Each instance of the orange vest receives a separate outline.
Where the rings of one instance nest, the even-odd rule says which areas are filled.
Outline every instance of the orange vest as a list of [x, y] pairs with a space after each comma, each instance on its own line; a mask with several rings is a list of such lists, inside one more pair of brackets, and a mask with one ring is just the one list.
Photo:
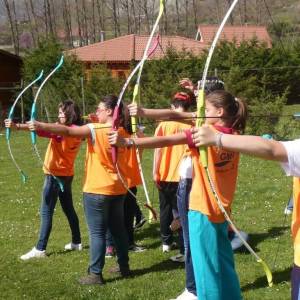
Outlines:
[[[86, 154], [85, 167], [85, 175], [83, 187], [83, 192], [90, 193], [108, 195], [119, 195], [126, 194], [127, 191], [119, 177], [112, 161], [111, 147], [108, 142], [107, 133], [111, 131], [111, 128], [107, 128], [106, 124], [93, 123], [94, 140], [94, 144], [91, 136], [88, 138], [88, 142]], [[118, 155], [117, 158], [117, 162], [122, 178], [126, 180], [124, 174], [126, 174], [128, 166], [128, 151], [124, 148], [119, 147], [117, 151]], [[118, 129], [120, 136], [125, 136], [126, 134], [123, 128]]]
[[[186, 150], [188, 149], [188, 145], [177, 145], [161, 148], [156, 150], [157, 155], [155, 155], [154, 162], [158, 159], [155, 169], [154, 174], [154, 181], [179, 182], [179, 171], [180, 163], [182, 159], [186, 154]], [[155, 132], [155, 136], [165, 136], [174, 134], [182, 132], [186, 129], [191, 128], [191, 125], [184, 123], [173, 121], [166, 121], [160, 123], [157, 128]]]
[[[221, 201], [226, 211], [230, 214], [232, 201], [233, 201], [236, 185], [238, 172], [239, 154], [235, 152], [228, 151], [214, 147], [208, 147], [208, 168], [214, 185]], [[192, 156], [194, 172], [193, 181], [190, 197], [190, 202], [189, 209], [199, 211], [204, 214], [207, 215], [210, 220], [215, 223], [219, 223], [224, 222], [225, 218], [218, 205], [211, 190], [206, 174], [205, 170], [199, 161], [199, 154], [196, 149], [192, 149]]]
[[71, 137], [62, 137], [62, 141], [58, 141], [53, 138], [51, 138], [45, 155], [43, 171], [46, 174], [52, 173], [50, 174], [57, 176], [74, 176], [74, 164], [76, 156], [80, 148], [81, 138]]

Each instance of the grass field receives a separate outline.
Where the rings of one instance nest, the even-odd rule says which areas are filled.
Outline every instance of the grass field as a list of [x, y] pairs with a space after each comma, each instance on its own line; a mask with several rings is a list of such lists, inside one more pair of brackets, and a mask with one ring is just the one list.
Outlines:
[[[160, 299], [165, 300], [176, 297], [184, 288], [184, 267], [171, 262], [168, 257], [177, 253], [162, 254], [157, 224], [147, 224], [136, 234], [138, 244], [146, 246], [148, 250], [142, 253], [130, 254], [130, 264], [135, 276], [129, 279], [122, 279], [108, 273], [108, 269], [116, 263], [111, 259], [106, 261], [104, 273], [107, 284], [101, 287], [81, 286], [76, 282], [87, 270], [89, 256], [88, 249], [88, 235], [83, 213], [81, 187], [85, 146], [82, 147], [76, 166], [76, 175], [73, 184], [74, 202], [79, 215], [84, 246], [84, 252], [63, 252], [64, 245], [70, 241], [70, 235], [67, 223], [58, 203], [55, 214], [53, 228], [47, 248], [48, 258], [39, 260], [22, 261], [18, 258], [33, 247], [37, 240], [39, 228], [39, 213], [40, 197], [43, 181], [41, 168], [32, 150], [29, 135], [24, 133], [12, 134], [12, 149], [19, 163], [29, 176], [29, 182], [23, 185], [9, 157], [4, 134], [0, 135], [0, 275], [0, 299], [7, 299], [129, 299]], [[291, 192], [291, 178], [286, 178], [280, 168], [276, 163], [262, 161], [242, 156], [237, 190], [233, 210], [235, 223], [242, 229], [250, 234], [250, 243], [259, 255], [263, 257], [272, 269], [274, 278], [274, 286], [268, 289], [264, 273], [261, 268], [248, 252], [235, 254], [236, 266], [240, 281], [244, 299], [258, 300], [263, 299], [290, 299], [290, 271], [293, 259], [293, 252], [289, 229], [290, 216], [284, 219], [283, 211]], [[158, 207], [157, 195], [151, 181], [151, 151], [147, 151], [144, 156], [144, 165], [154, 206]], [[41, 152], [45, 151], [46, 141], [38, 138], [38, 146]], [[139, 190], [140, 202], [145, 201], [141, 190]]]

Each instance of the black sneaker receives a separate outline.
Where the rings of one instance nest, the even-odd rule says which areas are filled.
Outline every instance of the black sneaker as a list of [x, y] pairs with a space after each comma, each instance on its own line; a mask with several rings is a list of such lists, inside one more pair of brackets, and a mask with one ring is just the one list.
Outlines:
[[131, 245], [130, 245], [128, 249], [129, 251], [137, 253], [145, 251], [146, 249], [145, 247], [139, 246], [135, 244]]
[[121, 268], [117, 265], [118, 266], [112, 267], [109, 271], [109, 272], [114, 274], [118, 274], [123, 277], [127, 277], [131, 276], [131, 272], [129, 268], [125, 268], [119, 269]]
[[105, 284], [102, 274], [99, 274], [91, 273], [86, 276], [81, 278], [78, 280], [80, 284], [85, 285], [97, 285], [95, 284], [101, 285]]
[[147, 220], [143, 217], [142, 218], [142, 219], [135, 224], [134, 229], [136, 230], [140, 228], [145, 224]]

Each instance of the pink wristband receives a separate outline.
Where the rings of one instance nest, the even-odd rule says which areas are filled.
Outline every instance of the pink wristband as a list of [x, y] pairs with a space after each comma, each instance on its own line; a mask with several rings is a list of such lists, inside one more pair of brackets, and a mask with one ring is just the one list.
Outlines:
[[191, 129], [188, 129], [184, 130], [184, 132], [186, 136], [187, 140], [187, 145], [188, 143], [189, 148], [194, 148], [196, 147], [194, 142], [193, 141], [192, 136]]

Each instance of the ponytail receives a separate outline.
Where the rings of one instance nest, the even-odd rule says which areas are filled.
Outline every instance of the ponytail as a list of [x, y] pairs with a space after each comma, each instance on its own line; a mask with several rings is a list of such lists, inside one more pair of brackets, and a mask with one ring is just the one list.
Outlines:
[[246, 120], [248, 115], [248, 111], [246, 103], [242, 100], [234, 97], [233, 95], [228, 92], [224, 90], [216, 90], [208, 95], [205, 99], [217, 108], [223, 108], [224, 112], [224, 116], [222, 118], [226, 124], [226, 126], [230, 127], [233, 129], [242, 133], [245, 131], [246, 124]]
[[246, 103], [242, 99], [236, 98], [235, 99], [235, 104], [237, 107], [237, 109], [235, 115], [231, 116], [232, 123], [231, 127], [236, 130], [240, 132], [240, 133], [244, 133], [246, 125], [246, 121], [248, 116], [248, 111]]

